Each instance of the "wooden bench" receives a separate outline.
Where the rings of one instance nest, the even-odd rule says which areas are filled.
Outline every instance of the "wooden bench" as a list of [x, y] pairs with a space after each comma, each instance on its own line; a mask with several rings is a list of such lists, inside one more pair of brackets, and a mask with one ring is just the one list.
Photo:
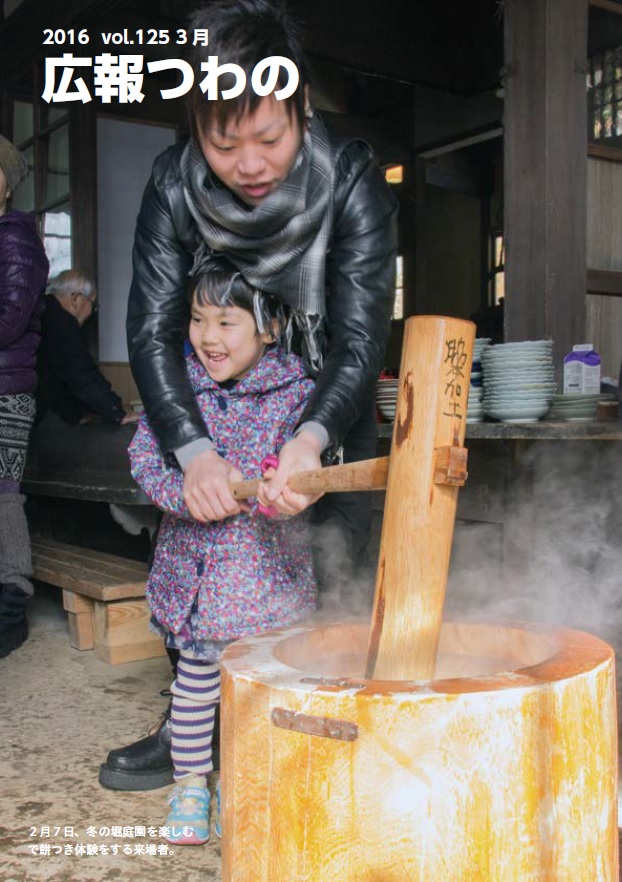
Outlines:
[[41, 537], [32, 537], [33, 574], [35, 579], [63, 589], [63, 606], [68, 615], [70, 645], [81, 650], [94, 649], [96, 656], [107, 663], [116, 664], [165, 655], [164, 640], [149, 630], [150, 611], [144, 597], [148, 570], [147, 564]]

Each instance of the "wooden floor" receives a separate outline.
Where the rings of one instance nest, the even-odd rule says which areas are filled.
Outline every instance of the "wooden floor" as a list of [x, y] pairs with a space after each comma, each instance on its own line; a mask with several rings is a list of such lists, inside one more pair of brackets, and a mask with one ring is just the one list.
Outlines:
[[[66, 620], [58, 589], [48, 589], [33, 600], [31, 615], [31, 636], [19, 650], [2, 660], [2, 749], [0, 753], [0, 842], [2, 882], [102, 882], [120, 879], [155, 882], [221, 882], [220, 845], [215, 836], [205, 847], [173, 848], [170, 855], [144, 854], [146, 843], [165, 844], [163, 839], [146, 836], [116, 838], [106, 832], [113, 825], [156, 828], [164, 823], [168, 813], [167, 797], [170, 787], [145, 793], [122, 793], [103, 789], [98, 782], [99, 766], [111, 747], [120, 747], [142, 737], [168, 704], [158, 691], [170, 687], [171, 671], [167, 656], [115, 666], [99, 660], [93, 652], [75, 650], [68, 645]], [[53, 851], [48, 855], [34, 855], [32, 845], [47, 844], [57, 848], [66, 843], [131, 846], [132, 853], [70, 856]], [[72, 840], [62, 837], [66, 826], [73, 826], [77, 837]], [[41, 828], [50, 827], [50, 838], [41, 838]], [[94, 836], [86, 832], [90, 826], [98, 833]]]

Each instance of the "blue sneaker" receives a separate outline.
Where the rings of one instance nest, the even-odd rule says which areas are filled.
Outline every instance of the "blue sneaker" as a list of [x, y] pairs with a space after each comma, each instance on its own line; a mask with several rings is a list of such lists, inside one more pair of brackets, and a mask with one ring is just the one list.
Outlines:
[[220, 780], [217, 785], [216, 795], [217, 801], [217, 812], [214, 831], [216, 836], [220, 839], [222, 837], [221, 822], [221, 801]]
[[210, 796], [208, 788], [201, 785], [201, 779], [189, 778], [183, 783], [174, 787], [168, 799], [171, 809], [165, 824], [169, 831], [166, 837], [167, 841], [172, 844], [189, 845], [202, 845], [209, 841], [209, 804]]

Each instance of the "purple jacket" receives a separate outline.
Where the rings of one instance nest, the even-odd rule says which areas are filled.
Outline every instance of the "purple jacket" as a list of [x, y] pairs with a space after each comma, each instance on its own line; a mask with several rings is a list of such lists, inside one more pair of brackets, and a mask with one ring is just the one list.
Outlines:
[[34, 217], [21, 211], [9, 211], [0, 217], [0, 394], [32, 393], [37, 386], [36, 353], [40, 338], [40, 319], [43, 308], [43, 298], [49, 270], [49, 264], [41, 241], [37, 233]]
[[[226, 641], [293, 624], [315, 608], [316, 590], [306, 518], [269, 519], [258, 513], [255, 500], [251, 501], [252, 512], [204, 525], [193, 520], [183, 501], [183, 473], [177, 468], [167, 466], [147, 420], [143, 417], [129, 449], [132, 474], [154, 503], [165, 512], [147, 585], [147, 597], [156, 620], [175, 634], [180, 632], [196, 602], [202, 626], [193, 633], [197, 640]], [[297, 356], [286, 358], [280, 350], [273, 349], [230, 391], [213, 382], [194, 354], [187, 357], [187, 370], [202, 416], [219, 453], [248, 479], [260, 476], [260, 463], [269, 453], [277, 453], [292, 435], [313, 386]]]

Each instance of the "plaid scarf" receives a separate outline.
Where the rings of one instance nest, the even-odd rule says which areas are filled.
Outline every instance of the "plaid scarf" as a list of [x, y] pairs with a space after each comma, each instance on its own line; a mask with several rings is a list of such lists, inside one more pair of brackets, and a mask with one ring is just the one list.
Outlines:
[[313, 115], [305, 132], [298, 156], [286, 180], [255, 207], [246, 206], [211, 172], [195, 139], [189, 141], [181, 157], [181, 172], [186, 202], [199, 230], [202, 241], [194, 256], [193, 273], [208, 261], [211, 252], [223, 252], [248, 282], [259, 290], [273, 295], [287, 307], [290, 315], [284, 341], [290, 344], [295, 331], [301, 335], [303, 356], [309, 369], [316, 374], [322, 365], [323, 331], [325, 311], [325, 264], [333, 217], [334, 171], [337, 162], [332, 157], [328, 134], [322, 122]]

